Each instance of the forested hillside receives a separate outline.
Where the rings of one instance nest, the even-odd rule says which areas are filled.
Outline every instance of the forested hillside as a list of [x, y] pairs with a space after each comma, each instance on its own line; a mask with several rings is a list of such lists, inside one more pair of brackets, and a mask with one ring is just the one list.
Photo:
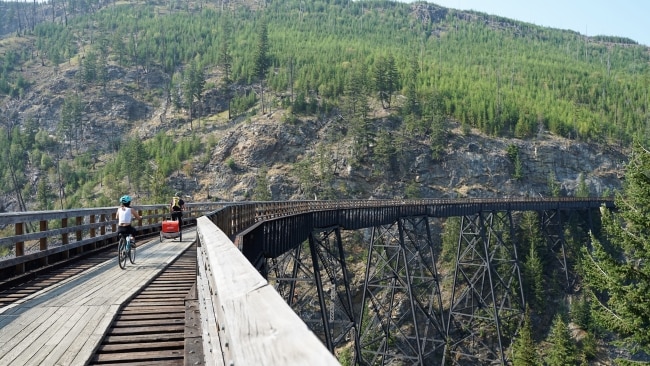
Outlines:
[[[649, 66], [648, 49], [626, 39], [602, 37], [589, 38], [573, 32], [551, 29], [478, 13], [454, 11], [426, 3], [315, 1], [291, 1], [259, 3], [181, 2], [116, 3], [87, 1], [44, 4], [4, 3], [0, 28], [4, 30], [0, 91], [3, 95], [4, 157], [0, 165], [5, 193], [15, 189], [21, 203], [22, 208], [53, 208], [57, 198], [63, 207], [109, 204], [118, 191], [145, 189], [153, 202], [170, 193], [164, 178], [182, 169], [189, 156], [202, 156], [207, 163], [214, 140], [198, 146], [194, 120], [228, 111], [228, 120], [247, 114], [265, 113], [279, 108], [287, 110], [289, 121], [304, 115], [337, 116], [345, 121], [344, 133], [353, 143], [353, 163], [399, 164], [399, 153], [407, 144], [392, 133], [426, 140], [434, 159], [441, 160], [446, 144], [447, 118], [457, 121], [465, 132], [474, 128], [490, 136], [529, 139], [543, 131], [578, 141], [627, 147], [633, 139], [647, 142]], [[130, 134], [139, 126], [151, 131], [145, 121], [154, 119], [156, 113], [162, 122], [188, 123], [192, 136], [164, 135], [137, 144], [145, 135]], [[101, 189], [102, 177], [122, 175], [130, 178], [109, 190]], [[372, 120], [383, 113], [392, 122], [380, 129]], [[107, 117], [103, 112], [117, 102], [127, 106]], [[49, 171], [49, 181], [37, 172]], [[174, 140], [175, 148], [162, 148]]]
[[[116, 205], [117, 196], [132, 194], [137, 204], [166, 202], [177, 190], [193, 200], [335, 199], [610, 195], [619, 190], [633, 140], [646, 147], [650, 141], [650, 49], [612, 34], [591, 37], [474, 12], [457, 11], [422, 2], [408, 4], [389, 1], [177, 1], [117, 2], [86, 0], [71, 0], [46, 3], [0, 2], [0, 211], [43, 210]], [[523, 357], [539, 351], [548, 364], [566, 364], [554, 342], [567, 346], [573, 361], [592, 362], [630, 355], [628, 347], [615, 347], [603, 317], [593, 320], [589, 308], [607, 297], [608, 288], [593, 286], [593, 297], [583, 296], [582, 283], [576, 282], [569, 298], [558, 285], [555, 253], [543, 252], [534, 216], [520, 221], [525, 289], [533, 307], [529, 320], [538, 332], [523, 332], [512, 351]], [[582, 249], [589, 233], [568, 228], [566, 235], [571, 266], [592, 259]], [[454, 245], [458, 230], [449, 220], [445, 242]], [[566, 325], [569, 302], [574, 333], [569, 336]], [[648, 337], [627, 334], [637, 345]], [[645, 164], [631, 178], [643, 180]], [[609, 261], [606, 249], [593, 260]], [[587, 273], [597, 282], [599, 273]]]

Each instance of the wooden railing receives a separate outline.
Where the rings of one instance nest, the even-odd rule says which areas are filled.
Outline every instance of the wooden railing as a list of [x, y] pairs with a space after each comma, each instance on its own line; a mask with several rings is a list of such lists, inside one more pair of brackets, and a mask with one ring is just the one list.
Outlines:
[[[0, 257], [0, 277], [9, 277], [63, 260], [75, 255], [102, 247], [115, 242], [118, 222], [115, 207], [68, 210], [4, 213], [0, 214], [0, 229], [13, 234], [0, 238], [0, 248], [4, 248], [4, 256]], [[133, 224], [140, 236], [160, 231], [161, 223], [165, 218], [169, 219], [169, 209], [167, 205], [146, 205], [134, 207], [143, 218]], [[187, 203], [183, 218], [183, 222], [191, 222], [208, 213], [223, 207], [224, 203]]]
[[199, 244], [197, 259], [198, 265], [197, 288], [201, 319], [203, 348], [206, 365], [341, 365], [325, 346], [275, 290], [260, 274], [234, 245], [230, 238], [207, 218], [203, 217], [197, 220], [197, 237]]

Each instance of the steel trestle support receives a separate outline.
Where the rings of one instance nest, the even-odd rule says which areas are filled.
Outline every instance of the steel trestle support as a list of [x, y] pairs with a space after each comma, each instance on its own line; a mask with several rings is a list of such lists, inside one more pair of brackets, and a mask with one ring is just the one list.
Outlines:
[[448, 353], [457, 364], [496, 363], [507, 365], [506, 342], [512, 340], [515, 331], [520, 328], [523, 318], [525, 305], [522, 282], [516, 248], [511, 211], [498, 212], [481, 212], [475, 215], [462, 217], [458, 245], [447, 332], [448, 346]]
[[315, 229], [311, 232], [307, 242], [282, 256], [271, 260], [268, 279], [275, 287], [278, 292], [333, 353], [350, 344], [354, 350], [353, 354], [358, 354], [358, 331], [350, 288], [350, 280], [345, 258], [339, 226], [329, 228]]
[[360, 321], [361, 356], [357, 361], [361, 364], [374, 365], [398, 364], [429, 365], [440, 364], [443, 357], [444, 345], [444, 317], [442, 313], [442, 302], [435, 257], [429, 224], [427, 217], [405, 217], [392, 224], [374, 227], [369, 248], [363, 292]]
[[[526, 243], [517, 243], [517, 239], [526, 240], [513, 221], [523, 220], [516, 210], [498, 209], [440, 217], [440, 219], [459, 218], [460, 227], [451, 226], [457, 235], [455, 258], [439, 274], [437, 254], [443, 249], [441, 243], [434, 243], [431, 227], [442, 230], [447, 225], [432, 225], [439, 216], [423, 215], [385, 217], [383, 209], [373, 217], [377, 226], [364, 226], [353, 220], [347, 230], [366, 230], [350, 236], [363, 238], [351, 253], [345, 253], [341, 235], [341, 226], [306, 228], [302, 242], [283, 254], [265, 254], [264, 274], [277, 291], [327, 347], [342, 360], [362, 365], [429, 365], [510, 364], [509, 349], [523, 321], [526, 304], [518, 248], [526, 248]], [[593, 228], [591, 209], [549, 209], [537, 210], [540, 233], [546, 242], [546, 252], [557, 260], [570, 289], [574, 246]], [[348, 273], [347, 257], [365, 257], [365, 273]], [[335, 221], [346, 215], [328, 213], [326, 221]], [[434, 237], [442, 242], [443, 238], [437, 231]]]

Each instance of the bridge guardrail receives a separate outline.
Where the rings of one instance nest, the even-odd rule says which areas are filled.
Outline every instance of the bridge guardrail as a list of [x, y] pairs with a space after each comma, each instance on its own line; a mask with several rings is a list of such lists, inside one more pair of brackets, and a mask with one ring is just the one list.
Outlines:
[[[116, 207], [65, 210], [0, 213], [0, 228], [15, 234], [0, 238], [0, 247], [8, 248], [9, 254], [0, 259], [0, 271], [12, 269], [5, 275], [20, 274], [27, 270], [47, 265], [50, 259], [57, 261], [82, 252], [104, 246], [115, 241], [117, 229]], [[138, 210], [143, 219], [133, 223], [140, 236], [160, 230], [161, 221], [169, 217], [169, 209], [167, 205], [142, 205], [133, 207]], [[207, 203], [187, 203], [183, 218], [184, 221], [191, 221], [207, 213], [223, 207], [224, 203], [211, 202]]]
[[197, 287], [202, 322], [203, 344], [206, 365], [327, 365], [341, 365], [333, 355], [265, 279], [258, 272], [231, 241], [228, 236], [206, 217], [202, 217], [197, 220], [197, 238], [199, 242]]

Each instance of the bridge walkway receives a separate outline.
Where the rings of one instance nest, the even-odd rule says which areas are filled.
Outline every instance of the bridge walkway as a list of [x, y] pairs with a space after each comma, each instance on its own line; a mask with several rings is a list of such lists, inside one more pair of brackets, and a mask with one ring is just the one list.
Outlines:
[[49, 287], [10, 305], [0, 308], [0, 365], [84, 365], [92, 356], [122, 305], [136, 294], [196, 240], [196, 229], [185, 229], [182, 236], [183, 241], [166, 239], [161, 243], [159, 239], [146, 242], [140, 241], [137, 249], [136, 264], [131, 264], [128, 260], [125, 270], [120, 269], [117, 262], [117, 256], [91, 269]]

